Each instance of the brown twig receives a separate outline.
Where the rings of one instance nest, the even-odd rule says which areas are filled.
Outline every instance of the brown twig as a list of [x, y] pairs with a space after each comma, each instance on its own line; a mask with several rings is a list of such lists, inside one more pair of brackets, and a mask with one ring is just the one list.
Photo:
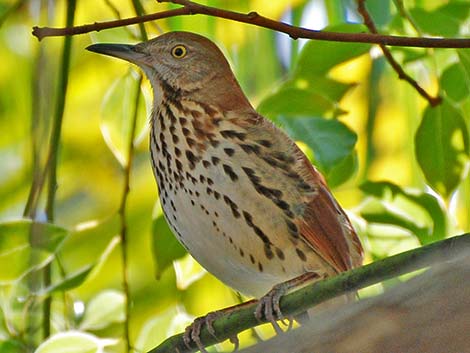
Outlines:
[[178, 16], [200, 14], [227, 19], [270, 29], [287, 34], [294, 39], [302, 38], [331, 41], [368, 43], [395, 46], [437, 48], [470, 48], [470, 39], [464, 38], [426, 38], [393, 36], [368, 33], [348, 33], [328, 32], [318, 31], [290, 25], [286, 23], [270, 19], [253, 12], [246, 14], [220, 9], [195, 3], [190, 1], [178, 0], [156, 0], [160, 2], [170, 2], [184, 6], [181, 8], [125, 19], [66, 28], [34, 27], [32, 32], [39, 40], [49, 36], [58, 36], [82, 34], [100, 30], [141, 23], [154, 20]]
[[[438, 96], [434, 97], [430, 95], [410, 76], [405, 72], [399, 63], [395, 60], [390, 51], [384, 44], [379, 44], [380, 47], [385, 57], [394, 70], [397, 72], [399, 79], [405, 80], [407, 82], [424, 98], [428, 101], [431, 106], [435, 106], [441, 103], [442, 98]], [[359, 14], [363, 17], [364, 23], [372, 34], [379, 34], [374, 22], [366, 8], [365, 4], [365, 0], [357, 0], [358, 6], [358, 10]]]

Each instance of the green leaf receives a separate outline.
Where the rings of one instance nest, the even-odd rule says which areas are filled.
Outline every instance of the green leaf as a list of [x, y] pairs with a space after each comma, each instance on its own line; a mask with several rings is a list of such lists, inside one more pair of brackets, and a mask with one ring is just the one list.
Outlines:
[[322, 95], [315, 92], [293, 87], [282, 87], [280, 90], [264, 99], [259, 105], [257, 110], [261, 114], [274, 119], [279, 115], [293, 115], [316, 116], [320, 116], [334, 110], [335, 106], [333, 102]]
[[460, 112], [444, 100], [442, 104], [434, 108], [428, 107], [424, 113], [423, 119], [415, 135], [415, 145], [417, 160], [425, 176], [428, 183], [438, 192], [446, 197], [457, 187], [464, 173], [469, 149], [469, 137], [467, 128], [464, 120]]
[[357, 135], [341, 122], [337, 120], [331, 119], [330, 120], [318, 118], [284, 116], [276, 119], [277, 123], [282, 126], [293, 139], [302, 141], [308, 145], [314, 152], [314, 158], [321, 171], [327, 174], [336, 166], [342, 163], [352, 153], [357, 140]]
[[36, 353], [102, 353], [105, 346], [117, 344], [118, 340], [112, 339], [103, 339], [85, 332], [75, 331], [64, 332], [58, 333], [50, 337], [39, 346], [35, 352]]
[[157, 279], [159, 279], [166, 268], [172, 265], [173, 261], [183, 257], [187, 252], [177, 240], [170, 230], [162, 213], [152, 221], [152, 248], [155, 265], [155, 274]]
[[[320, 75], [324, 75], [334, 67], [340, 64], [364, 54], [370, 50], [371, 45], [362, 43], [344, 43], [325, 41], [319, 41], [311, 40], [306, 43], [301, 52], [296, 66], [294, 72], [294, 77], [302, 77], [306, 79], [310, 79]], [[342, 24], [340, 25], [328, 27], [323, 30], [328, 31], [350, 33], [354, 33], [367, 32], [367, 28], [363, 25], [359, 24]]]
[[367, 194], [376, 198], [379, 202], [367, 204], [361, 211], [361, 216], [369, 222], [394, 225], [408, 230], [417, 237], [421, 245], [424, 245], [445, 238], [447, 231], [447, 220], [445, 211], [439, 201], [432, 195], [427, 193], [413, 192], [409, 192], [390, 182], [382, 181], [384, 182], [366, 182], [361, 185], [360, 189]]
[[468, 2], [460, 1], [452, 1], [431, 11], [427, 11], [419, 7], [413, 8], [409, 10], [411, 16], [415, 22], [416, 22], [420, 29], [427, 33], [434, 35], [451, 37], [459, 35], [460, 31], [460, 27], [464, 22], [468, 16], [470, 9]]
[[29, 352], [28, 347], [25, 346], [21, 341], [13, 339], [7, 339], [9, 340], [1, 341], [0, 344], [0, 352], [5, 353], [25, 353]]
[[136, 340], [135, 346], [138, 351], [145, 352], [149, 351], [171, 336], [183, 331], [195, 319], [182, 310], [181, 305], [173, 306], [153, 317], [145, 323]]
[[70, 290], [79, 286], [83, 283], [93, 269], [94, 265], [88, 265], [80, 270], [55, 283], [37, 294], [41, 295], [45, 295], [50, 294], [54, 292]]
[[291, 80], [286, 82], [281, 88], [294, 88], [314, 93], [323, 97], [330, 101], [336, 102], [340, 100], [348, 90], [355, 86], [355, 84], [347, 84], [339, 82], [327, 77], [321, 75], [317, 75], [314, 79], [308, 79], [304, 77], [300, 76], [296, 76]]
[[86, 307], [84, 318], [80, 326], [81, 329], [86, 330], [95, 330], [102, 329], [114, 323], [124, 322], [125, 317], [124, 313], [125, 299], [124, 294], [119, 291], [113, 290], [104, 290], [92, 299], [90, 301]]
[[345, 182], [354, 175], [357, 170], [358, 166], [358, 162], [357, 155], [356, 151], [353, 151], [350, 155], [346, 156], [342, 161], [332, 167], [328, 172], [323, 175], [327, 181], [330, 188], [334, 188], [340, 185]]
[[0, 269], [0, 283], [7, 283], [17, 280], [32, 270], [44, 266], [51, 261], [62, 242], [68, 234], [67, 230], [52, 224], [33, 222], [30, 220], [19, 220], [10, 222], [0, 223]]
[[443, 89], [452, 100], [459, 102], [469, 97], [470, 95], [470, 81], [464, 68], [460, 63], [454, 63], [447, 68], [442, 74], [440, 81]]
[[470, 81], [470, 49], [458, 49], [457, 51], [463, 70], [464, 68], [465, 73], [464, 77], [460, 78], [468, 82]]
[[[140, 83], [140, 76], [134, 69], [130, 69], [125, 75], [114, 82], [107, 92], [102, 105], [100, 126], [105, 142], [121, 165], [127, 165], [127, 153], [132, 125], [132, 120], [135, 109], [136, 96], [138, 89], [141, 90]], [[143, 130], [146, 126], [147, 113], [145, 95], [141, 91], [138, 104], [138, 113], [136, 131], [134, 139], [138, 138]]]

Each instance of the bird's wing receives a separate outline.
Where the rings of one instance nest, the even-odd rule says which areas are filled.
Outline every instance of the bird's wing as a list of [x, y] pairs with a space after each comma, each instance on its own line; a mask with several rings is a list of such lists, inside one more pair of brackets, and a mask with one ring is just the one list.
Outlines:
[[305, 155], [287, 135], [268, 120], [257, 114], [235, 114], [235, 118], [231, 119], [233, 123], [247, 129], [250, 141], [275, 141], [267, 148], [260, 149], [259, 157], [273, 166], [273, 173], [281, 173], [290, 177], [290, 183], [288, 178], [282, 178], [284, 190], [289, 192], [291, 197], [298, 206], [294, 221], [300, 233], [302, 239], [337, 272], [342, 272], [361, 265], [363, 253], [361, 244], [347, 216], [332, 195], [320, 173], [314, 168]]
[[347, 216], [344, 211], [339, 205], [330, 192], [323, 178], [304, 156], [303, 169], [308, 171], [311, 177], [309, 182], [315, 190], [311, 200], [307, 202], [302, 216], [297, 219], [297, 224], [303, 238], [329, 263], [339, 272], [345, 271], [361, 265], [363, 254], [363, 250], [360, 242]]

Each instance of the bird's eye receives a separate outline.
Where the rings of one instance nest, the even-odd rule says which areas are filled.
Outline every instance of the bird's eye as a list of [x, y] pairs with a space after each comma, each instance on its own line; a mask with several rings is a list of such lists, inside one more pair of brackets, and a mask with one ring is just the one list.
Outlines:
[[183, 58], [187, 53], [187, 50], [185, 46], [181, 45], [176, 45], [176, 46], [172, 48], [171, 52], [172, 56], [179, 59], [179, 58]]

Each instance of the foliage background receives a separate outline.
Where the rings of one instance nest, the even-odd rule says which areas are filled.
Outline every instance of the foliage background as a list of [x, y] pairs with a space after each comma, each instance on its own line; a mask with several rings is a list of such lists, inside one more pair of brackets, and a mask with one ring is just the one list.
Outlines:
[[[137, 26], [73, 37], [66, 95], [60, 85], [64, 38], [47, 38], [39, 43], [30, 33], [32, 25], [65, 26], [67, 7], [70, 11], [74, 1], [0, 1], [0, 212], [0, 352], [32, 352], [45, 340], [43, 307], [52, 297], [51, 333], [67, 332], [43, 343], [37, 352], [60, 352], [68, 345], [88, 351], [120, 352], [124, 350], [125, 295], [122, 285], [122, 224], [127, 226], [127, 268], [130, 293], [130, 342], [139, 352], [151, 348], [168, 336], [181, 331], [193, 317], [239, 302], [239, 298], [219, 281], [205, 272], [175, 243], [162, 217], [148, 156], [147, 120], [151, 107], [151, 92], [147, 81], [141, 81], [139, 72], [127, 63], [89, 53], [83, 49], [93, 42], [137, 43], [142, 34]], [[289, 132], [324, 173], [339, 201], [348, 211], [364, 243], [369, 261], [470, 229], [470, 181], [468, 175], [470, 108], [470, 50], [390, 48], [405, 70], [430, 93], [442, 95], [444, 103], [433, 110], [407, 83], [400, 81], [377, 48], [362, 44], [293, 41], [284, 35], [256, 27], [203, 16], [174, 18], [144, 25], [149, 37], [168, 30], [191, 30], [215, 40], [229, 58], [236, 75], [254, 106]], [[470, 7], [466, 1], [407, 1], [405, 10], [401, 0], [366, 3], [381, 33], [416, 36], [423, 35], [461, 37], [470, 35]], [[340, 31], [365, 31], [364, 27], [344, 23], [361, 23], [354, 1], [281, 1], [255, 0], [233, 1], [207, 0], [207, 4], [244, 12], [255, 10], [266, 16], [317, 29], [328, 27]], [[77, 4], [73, 23], [80, 24], [132, 16], [141, 11], [153, 12], [170, 7], [150, 1], [81, 1]], [[59, 182], [52, 213], [47, 207], [48, 183], [25, 218], [25, 205], [32, 188], [41, 178], [51, 147], [51, 132], [63, 97], [65, 104], [59, 147], [51, 149], [58, 153], [57, 176]], [[130, 138], [134, 146], [128, 198], [123, 199], [126, 182]], [[131, 117], [138, 101], [136, 131], [133, 135]], [[243, 344], [254, 343], [253, 333], [243, 334]], [[367, 295], [379, 292], [390, 282], [363, 292]], [[43, 280], [49, 267], [52, 277], [45, 287]], [[256, 332], [263, 337], [272, 334], [268, 328]], [[126, 212], [119, 212], [121, 203]]]

